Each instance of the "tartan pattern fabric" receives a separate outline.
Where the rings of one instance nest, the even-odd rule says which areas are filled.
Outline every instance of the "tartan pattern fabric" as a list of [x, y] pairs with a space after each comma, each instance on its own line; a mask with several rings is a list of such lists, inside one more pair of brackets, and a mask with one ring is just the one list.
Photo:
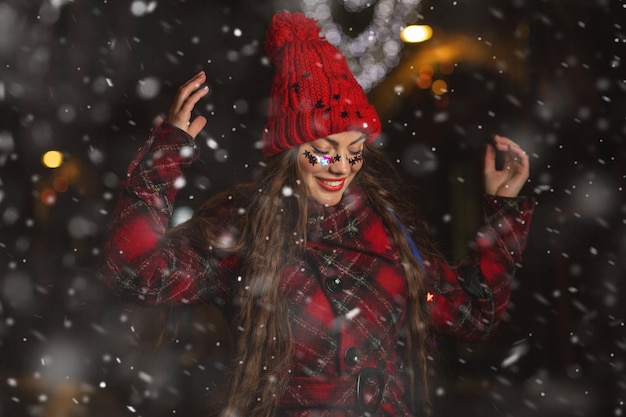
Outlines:
[[[404, 399], [405, 388], [400, 370], [399, 334], [405, 315], [406, 282], [399, 260], [399, 254], [382, 219], [373, 210], [356, 182], [351, 185], [338, 205], [326, 208], [314, 203], [309, 205], [306, 256], [299, 263], [283, 270], [280, 288], [289, 303], [291, 325], [295, 346], [291, 381], [282, 401], [281, 416], [357, 416], [353, 382], [362, 369], [373, 368], [384, 371], [383, 402], [376, 416], [412, 416]], [[103, 278], [108, 285], [148, 303], [160, 304], [171, 303], [212, 302], [226, 307], [238, 282], [241, 261], [233, 255], [225, 255], [216, 249], [203, 249], [193, 234], [194, 218], [182, 227], [186, 233], [166, 234], [178, 180], [182, 175], [182, 168], [195, 158], [193, 139], [165, 122], [157, 129], [131, 165], [110, 223], [110, 231], [104, 250]], [[519, 198], [511, 199], [485, 196], [485, 224], [478, 233], [467, 260], [460, 268], [452, 268], [442, 261], [424, 260], [431, 298], [426, 301], [435, 330], [465, 340], [483, 340], [491, 335], [506, 308], [510, 293], [510, 280], [524, 248], [533, 210], [532, 200]], [[232, 196], [212, 212], [196, 214], [215, 225], [216, 232], [228, 239], [235, 237], [242, 218], [238, 211], [246, 196]]]
[[[406, 283], [399, 261], [399, 254], [391, 242], [389, 234], [380, 217], [375, 214], [358, 186], [352, 183], [337, 206], [325, 207], [315, 203], [309, 203], [306, 257], [297, 267], [287, 273], [282, 280], [282, 289], [290, 303], [293, 335], [295, 343], [295, 356], [293, 378], [286, 394], [292, 404], [307, 408], [322, 408], [350, 405], [354, 407], [355, 383], [358, 372], [366, 368], [384, 369], [386, 381], [383, 399], [385, 408], [402, 399], [404, 391], [399, 369], [400, 361], [396, 344], [404, 318]], [[301, 389], [299, 385], [340, 377], [353, 383], [329, 385], [327, 393], [319, 389], [312, 398], [309, 388]], [[392, 415], [410, 415], [406, 409], [400, 414], [394, 409]], [[299, 415], [297, 410], [290, 410], [289, 415]]]

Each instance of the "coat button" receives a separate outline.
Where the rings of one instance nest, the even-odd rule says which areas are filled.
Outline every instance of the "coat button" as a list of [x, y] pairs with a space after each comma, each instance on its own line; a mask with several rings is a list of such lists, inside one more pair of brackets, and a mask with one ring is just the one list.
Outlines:
[[346, 364], [352, 366], [356, 365], [359, 362], [360, 358], [360, 353], [358, 349], [354, 347], [350, 347], [345, 350], [344, 357]]
[[343, 285], [343, 284], [342, 280], [338, 277], [333, 277], [335, 278], [328, 278], [326, 281], [326, 286], [328, 290], [332, 293], [336, 293], [340, 291], [342, 289]]

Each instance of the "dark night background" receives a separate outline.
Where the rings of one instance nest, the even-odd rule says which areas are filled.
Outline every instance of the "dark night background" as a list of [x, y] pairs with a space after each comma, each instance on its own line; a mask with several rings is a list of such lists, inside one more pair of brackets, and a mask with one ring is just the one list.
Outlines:
[[[3, 0], [0, 9], [0, 416], [202, 416], [212, 411], [211, 401], [223, 388], [220, 373], [229, 348], [222, 318], [210, 307], [155, 309], [126, 303], [101, 286], [96, 273], [103, 236], [120, 178], [158, 116], [166, 111], [178, 86], [200, 69], [207, 71], [213, 92], [197, 108], [210, 121], [199, 138], [203, 159], [190, 168], [176, 207], [181, 215], [215, 192], [249, 178], [262, 159], [258, 147], [272, 72], [262, 51], [263, 34], [275, 9], [297, 10], [315, 0], [159, 1]], [[535, 197], [538, 203], [524, 260], [517, 274], [509, 310], [493, 341], [483, 344], [464, 344], [442, 339], [433, 378], [435, 416], [624, 416], [625, 380], [624, 281], [626, 274], [626, 142], [626, 3], [622, 0], [421, 0], [412, 17], [433, 27], [434, 37], [426, 42], [402, 47], [399, 64], [368, 92], [386, 124], [382, 140], [408, 181], [417, 187], [415, 198], [432, 227], [433, 237], [451, 260], [459, 259], [480, 218], [480, 153], [489, 135], [497, 132], [514, 138], [531, 154], [531, 178], [523, 193]], [[350, 14], [340, 1], [327, 1], [335, 21], [357, 34], [374, 18], [373, 6]], [[415, 84], [424, 70], [434, 80], [446, 81], [447, 91], [436, 94]], [[64, 164], [54, 169], [43, 167], [40, 156], [52, 148], [63, 152]]]

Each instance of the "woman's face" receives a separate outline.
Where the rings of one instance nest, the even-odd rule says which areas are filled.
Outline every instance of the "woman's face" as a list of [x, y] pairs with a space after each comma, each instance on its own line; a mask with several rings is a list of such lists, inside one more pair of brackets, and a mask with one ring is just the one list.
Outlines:
[[357, 131], [348, 131], [332, 135], [298, 146], [298, 160], [299, 170], [310, 197], [321, 204], [331, 206], [336, 205], [341, 199], [345, 190], [353, 180], [357, 172], [361, 169], [363, 161], [363, 148], [366, 137], [364, 133]]

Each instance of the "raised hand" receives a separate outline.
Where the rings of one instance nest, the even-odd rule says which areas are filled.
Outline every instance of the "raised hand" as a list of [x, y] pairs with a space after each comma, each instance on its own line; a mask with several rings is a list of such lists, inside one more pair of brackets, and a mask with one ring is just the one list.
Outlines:
[[206, 85], [202, 86], [206, 81], [206, 75], [204, 71], [201, 71], [179, 88], [168, 113], [167, 121], [171, 124], [179, 128], [195, 138], [204, 127], [207, 121], [205, 117], [201, 116], [197, 116], [192, 121], [192, 111], [197, 102], [209, 92], [209, 87]]
[[[485, 192], [489, 194], [505, 197], [516, 197], [526, 182], [529, 176], [529, 160], [528, 156], [515, 142], [508, 138], [497, 135], [493, 137], [495, 145], [487, 145], [484, 160], [484, 169], [483, 174], [484, 178]], [[504, 157], [503, 162], [503, 166], [501, 170], [496, 169], [496, 150], [503, 152]]]

